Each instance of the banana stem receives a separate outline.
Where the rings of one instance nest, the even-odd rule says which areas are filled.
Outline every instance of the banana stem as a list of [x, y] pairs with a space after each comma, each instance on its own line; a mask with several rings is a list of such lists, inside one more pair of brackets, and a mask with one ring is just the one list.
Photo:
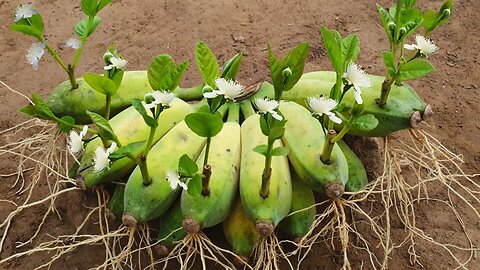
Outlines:
[[67, 68], [68, 68], [68, 71], [67, 71], [69, 78], [70, 84], [71, 82], [72, 89], [77, 89], [78, 87], [78, 85], [76, 81], [75, 74], [73, 66], [69, 64]]
[[211, 177], [212, 172], [211, 170], [211, 166], [207, 164], [208, 165], [204, 165], [202, 175], [203, 173], [202, 180], [202, 190], [201, 194], [204, 196], [209, 196], [210, 194], [209, 182]]
[[229, 103], [228, 116], [227, 121], [230, 122], [239, 122], [239, 114], [240, 109], [238, 103], [231, 103], [230, 105]]
[[247, 100], [247, 101], [242, 102], [241, 107], [242, 112], [244, 116], [244, 118], [248, 118], [250, 116], [255, 114], [255, 112], [252, 105], [250, 101]]
[[139, 162], [138, 165], [140, 169], [142, 175], [143, 183], [146, 186], [150, 185], [152, 183], [152, 179], [149, 176], [149, 174], [147, 164], [147, 159], [146, 155], [142, 154], [139, 158]]
[[94, 20], [94, 16], [89, 16], [88, 22], [84, 32], [81, 38], [81, 47], [77, 49], [76, 54], [75, 52], [74, 58], [72, 64], [74, 70], [77, 65], [79, 60], [85, 46], [87, 38]]
[[325, 138], [324, 146], [320, 157], [321, 161], [325, 164], [330, 164], [331, 162], [330, 160], [332, 151], [335, 144], [332, 140], [336, 135], [336, 131], [332, 129], [330, 129], [327, 134]]
[[387, 101], [391, 88], [396, 79], [396, 76], [389, 79], [385, 79], [385, 80], [382, 84], [381, 94], [379, 99], [377, 99], [377, 103], [380, 107], [384, 107], [386, 105]]
[[188, 88], [183, 88], [177, 87], [173, 92], [177, 97], [185, 101], [190, 101], [201, 100], [203, 97], [203, 93], [202, 88], [203, 90], [203, 85], [197, 85], [199, 86], [195, 86]]
[[273, 147], [273, 142], [268, 144], [267, 150], [267, 154], [265, 160], [265, 166], [264, 170], [262, 174], [262, 184], [260, 192], [260, 196], [264, 199], [268, 197], [269, 193], [269, 189], [271, 176], [272, 171], [271, 168], [271, 162], [272, 158], [271, 151]]

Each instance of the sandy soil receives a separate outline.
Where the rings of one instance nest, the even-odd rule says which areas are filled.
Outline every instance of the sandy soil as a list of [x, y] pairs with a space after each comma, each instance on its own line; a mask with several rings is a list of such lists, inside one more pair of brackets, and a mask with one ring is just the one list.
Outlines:
[[[118, 0], [99, 14], [105, 20], [87, 45], [85, 54], [80, 63], [77, 75], [86, 71], [100, 72], [103, 64], [101, 56], [110, 43], [115, 42], [119, 50], [129, 61], [128, 70], [146, 69], [154, 55], [168, 53], [178, 60], [188, 59], [193, 64], [187, 71], [182, 85], [194, 85], [201, 81], [194, 64], [193, 51], [196, 41], [200, 39], [206, 42], [222, 62], [240, 50], [244, 50], [245, 58], [238, 78], [244, 85], [269, 79], [265, 48], [268, 42], [278, 52], [283, 52], [303, 41], [309, 41], [312, 47], [306, 71], [330, 69], [318, 30], [321, 24], [338, 30], [342, 35], [357, 33], [361, 42], [361, 54], [358, 62], [371, 74], [384, 74], [384, 68], [379, 53], [388, 46], [375, 9], [375, 1], [337, 1], [317, 0], [299, 1], [245, 0], [241, 1], [221, 0], [168, 0], [164, 1], [144, 0]], [[478, 54], [480, 23], [480, 2], [476, 0], [456, 1], [455, 13], [451, 21], [434, 33], [432, 37], [441, 50], [430, 58], [437, 70], [434, 74], [411, 84], [425, 101], [433, 105], [436, 114], [429, 122], [428, 131], [454, 151], [464, 156], [466, 173], [478, 172], [480, 168], [480, 147], [478, 143], [480, 126], [478, 96], [480, 89], [480, 60]], [[26, 63], [24, 55], [32, 42], [30, 38], [10, 31], [11, 15], [19, 1], [0, 1], [0, 64], [0, 80], [27, 96], [34, 91], [46, 96], [54, 86], [67, 79], [63, 71], [48, 55], [42, 59], [39, 70], [35, 71]], [[44, 17], [47, 39], [65, 59], [71, 59], [73, 52], [63, 48], [64, 42], [74, 34], [71, 26], [82, 17], [78, 1], [64, 1], [46, 0], [34, 2]], [[73, 192], [66, 196], [62, 196], [57, 203], [61, 219], [56, 215], [49, 215], [45, 228], [33, 244], [49, 239], [50, 235], [68, 234], [75, 230], [88, 211], [86, 207], [94, 205], [95, 197], [92, 193]], [[418, 226], [436, 238], [456, 243], [464, 241], [464, 236], [453, 216], [439, 205], [433, 203], [419, 205]], [[43, 216], [44, 206], [25, 211], [15, 218], [0, 259], [29, 247], [14, 250], [15, 242], [29, 239]], [[65, 256], [54, 265], [52, 269], [86, 269], [103, 261], [101, 245], [79, 249]], [[27, 119], [16, 112], [18, 108], [26, 104], [26, 100], [0, 86], [0, 126], [2, 131]], [[456, 265], [443, 249], [420, 242], [417, 247], [424, 269], [454, 269]], [[301, 269], [339, 269], [341, 259], [337, 251], [333, 253], [320, 244]], [[44, 253], [19, 259], [11, 263], [0, 265], [0, 269], [31, 269], [49, 260], [50, 254]], [[465, 217], [466, 225], [473, 237], [474, 244], [480, 247], [480, 221], [460, 202], [457, 209]], [[393, 252], [390, 264], [392, 269], [421, 269], [419, 265], [410, 265], [407, 245]], [[16, 177], [2, 177], [0, 183], [0, 197], [21, 203], [24, 195], [17, 196], [11, 187]], [[0, 156], [1, 175], [15, 171], [16, 158]], [[350, 258], [355, 269], [359, 269], [366, 258], [363, 254], [353, 251]], [[423, 8], [438, 8], [442, 2], [438, 0], [420, 1]], [[396, 222], [393, 241], [402, 239], [404, 232], [402, 225]], [[0, 220], [4, 219], [12, 207], [7, 204], [0, 204]], [[49, 191], [46, 184], [38, 188], [34, 197], [41, 198]], [[477, 257], [466, 268], [480, 270], [480, 262]], [[432, 195], [444, 199], [445, 193], [440, 187]], [[85, 231], [96, 234], [93, 223]], [[387, 6], [394, 1], [381, 0], [381, 4]]]

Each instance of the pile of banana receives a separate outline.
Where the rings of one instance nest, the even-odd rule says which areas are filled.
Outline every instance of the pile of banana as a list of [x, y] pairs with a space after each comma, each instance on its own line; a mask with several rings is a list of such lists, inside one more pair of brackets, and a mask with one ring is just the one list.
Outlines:
[[[305, 106], [305, 99], [311, 96], [328, 95], [335, 82], [335, 72], [321, 72], [305, 73], [290, 91], [284, 93], [278, 109], [286, 120], [284, 136], [275, 142], [275, 146], [285, 146], [288, 150], [288, 156], [272, 156], [268, 197], [261, 196], [262, 174], [264, 167], [264, 157], [253, 150], [257, 145], [266, 144], [267, 138], [262, 132], [259, 123], [261, 115], [257, 114], [252, 103], [256, 98], [274, 97], [274, 86], [267, 82], [256, 84], [244, 99], [225, 104], [222, 114], [225, 122], [222, 129], [211, 141], [209, 163], [212, 172], [208, 196], [190, 194], [179, 186], [172, 189], [166, 177], [169, 170], [178, 167], [179, 159], [186, 154], [201, 166], [205, 155], [206, 139], [195, 134], [184, 121], [185, 117], [199, 109], [205, 100], [196, 103], [184, 101], [202, 97], [201, 86], [188, 89], [176, 88], [177, 98], [160, 114], [151, 149], [147, 162], [151, 182], [148, 186], [143, 183], [141, 170], [132, 160], [125, 157], [113, 161], [107, 170], [98, 172], [92, 164], [96, 149], [103, 144], [99, 136], [87, 143], [75, 172], [78, 184], [86, 189], [101, 185], [116, 185], [108, 208], [128, 226], [133, 227], [154, 220], [160, 220], [159, 235], [161, 246], [157, 249], [165, 256], [181, 240], [189, 234], [199, 233], [202, 229], [222, 224], [226, 238], [232, 246], [232, 251], [247, 261], [256, 245], [279, 228], [294, 239], [300, 239], [311, 229], [316, 213], [314, 192], [323, 193], [330, 199], [341, 197], [344, 191], [355, 192], [361, 190], [368, 182], [365, 169], [356, 154], [342, 141], [335, 144], [329, 165], [324, 163], [320, 159], [325, 137], [320, 123]], [[352, 128], [348, 133], [359, 136], [386, 136], [396, 131], [412, 127], [430, 114], [429, 108], [408, 85], [393, 86], [391, 101], [382, 109], [376, 103], [383, 77], [369, 76], [372, 83], [371, 87], [363, 89], [364, 112], [373, 114], [379, 122], [375, 129], [365, 132]], [[112, 100], [110, 125], [122, 146], [145, 140], [151, 130], [134, 107], [129, 107], [129, 101], [135, 98], [142, 98], [150, 89], [145, 71], [127, 71], [117, 93]], [[77, 123], [88, 123], [89, 118], [85, 111], [103, 113], [104, 103], [102, 96], [79, 78], [80, 88], [72, 91], [67, 82], [58, 86], [47, 101], [56, 116], [73, 116]], [[355, 100], [352, 92], [345, 94], [345, 100]], [[131, 150], [141, 152], [144, 144], [136, 144], [137, 149]], [[339, 125], [334, 128], [338, 130], [343, 127]]]

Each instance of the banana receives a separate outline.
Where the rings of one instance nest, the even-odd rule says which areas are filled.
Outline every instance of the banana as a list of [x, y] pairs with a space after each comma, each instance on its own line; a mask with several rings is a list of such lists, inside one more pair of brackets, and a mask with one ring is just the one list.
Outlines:
[[[101, 172], [94, 172], [92, 165], [92, 160], [94, 156], [95, 150], [98, 146], [102, 146], [102, 142], [100, 138], [96, 138], [88, 143], [82, 156], [79, 169], [79, 177], [77, 182], [81, 187], [89, 188], [101, 184], [117, 180], [128, 175], [132, 171], [135, 166], [135, 162], [130, 159], [125, 157], [115, 161], [111, 164], [109, 169]], [[141, 115], [132, 107], [130, 107], [108, 121], [123, 146], [134, 142], [147, 140], [150, 132], [150, 127], [145, 124]], [[172, 103], [170, 108], [163, 111], [159, 117], [159, 124], [154, 137], [154, 142], [158, 141], [163, 136], [178, 123], [182, 121], [184, 117], [193, 111], [192, 107], [187, 103], [179, 99], [175, 99]], [[138, 155], [144, 151], [145, 144], [143, 145], [138, 145], [133, 154]]]
[[[423, 120], [425, 120], [433, 114], [430, 105], [425, 104], [411, 87], [406, 84], [399, 86], [393, 85], [389, 97], [389, 101], [383, 108], [377, 105], [376, 100], [380, 95], [381, 86], [385, 77], [368, 75], [373, 85], [369, 88], [362, 89], [362, 96], [365, 109], [364, 114], [373, 114], [378, 119], [379, 123], [375, 129], [366, 132], [353, 128], [350, 129], [349, 134], [360, 136], [385, 137], [394, 132], [400, 130], [415, 127]], [[316, 72], [306, 73], [302, 77], [292, 89], [283, 93], [282, 99], [296, 102], [303, 106], [307, 105], [305, 101], [307, 97], [322, 95], [329, 96], [331, 88], [335, 83], [335, 73], [327, 71], [318, 71]], [[261, 86], [259, 92], [252, 97], [274, 97], [274, 92], [273, 87], [270, 83], [264, 82]], [[348, 111], [354, 103], [353, 91], [348, 91], [344, 98], [345, 104]], [[341, 129], [341, 125], [335, 128]]]
[[331, 157], [332, 164], [324, 164], [320, 158], [325, 138], [322, 128], [318, 120], [311, 116], [310, 112], [303, 107], [293, 102], [281, 102], [279, 108], [287, 121], [285, 127], [285, 132], [282, 141], [289, 150], [288, 157], [293, 167], [300, 177], [309, 184], [314, 191], [324, 193], [331, 199], [335, 199], [341, 196], [344, 191], [344, 186], [347, 182], [348, 178], [348, 166], [345, 157], [339, 147], [335, 144]]
[[336, 142], [344, 154], [348, 164], [348, 170], [349, 172], [348, 181], [345, 186], [345, 190], [349, 192], [357, 192], [362, 190], [368, 183], [368, 179], [366, 171], [361, 161], [357, 156], [348, 146], [344, 141], [340, 140], [340, 141]]
[[310, 187], [300, 179], [293, 169], [291, 169], [292, 187], [292, 204], [289, 216], [282, 220], [279, 225], [279, 228], [285, 232], [296, 241], [295, 242], [299, 243], [302, 237], [308, 233], [315, 219], [316, 211], [314, 194]]
[[129, 178], [126, 185], [124, 201], [124, 214], [122, 218], [124, 224], [133, 227], [138, 223], [144, 223], [158, 217], [166, 211], [180, 193], [180, 188], [172, 190], [166, 178], [167, 170], [177, 170], [179, 160], [182, 155], [186, 154], [196, 160], [200, 153], [205, 143], [205, 138], [200, 137], [191, 131], [183, 120], [173, 128], [158, 142], [152, 148], [148, 155], [147, 160], [149, 174], [153, 182], [149, 185], [144, 185], [142, 175], [138, 165]]
[[[252, 150], [258, 145], [267, 143], [267, 137], [262, 134], [259, 122], [259, 115], [255, 114], [247, 118], [243, 123], [241, 127], [242, 153], [240, 175], [240, 193], [243, 205], [250, 219], [254, 222], [259, 233], [262, 237], [266, 237], [274, 232], [274, 229], [283, 218], [288, 215], [291, 206], [292, 196], [292, 191], [289, 167], [287, 158], [284, 156], [276, 156], [272, 157], [271, 169], [272, 169], [269, 192], [268, 198], [262, 198], [259, 193], [262, 183], [262, 174], [264, 169], [265, 157]], [[282, 145], [281, 141], [277, 140], [273, 147], [278, 147]]]
[[159, 240], [161, 240], [159, 244], [154, 247], [158, 255], [163, 257], [167, 256], [174, 247], [177, 241], [183, 240], [187, 234], [182, 227], [183, 216], [181, 209], [180, 200], [176, 200], [172, 206], [161, 216], [160, 221], [159, 232], [157, 238]]
[[[71, 85], [69, 81], [64, 82], [55, 87], [47, 99], [47, 103], [57, 117], [70, 116], [74, 118], [77, 124], [87, 124], [92, 122], [86, 113], [87, 110], [103, 115], [105, 110], [105, 96], [92, 89], [82, 78], [77, 78], [77, 82], [79, 86], [77, 89], [71, 89]], [[147, 78], [147, 71], [126, 71], [121, 84], [116, 94], [112, 97], [111, 104], [111, 116], [115, 115], [131, 105], [131, 100], [135, 98], [142, 99], [146, 92], [152, 91]], [[194, 86], [196, 87], [182, 89], [178, 88], [174, 91], [179, 98], [187, 100], [194, 100], [202, 98], [202, 86]]]
[[[184, 229], [189, 233], [198, 233], [201, 229], [211, 227], [222, 222], [227, 217], [234, 199], [237, 192], [239, 173], [241, 151], [240, 126], [238, 122], [239, 114], [239, 105], [234, 103], [229, 105], [228, 122], [227, 120], [219, 134], [212, 138], [208, 163], [211, 167], [212, 172], [209, 184], [210, 192], [210, 196], [203, 196], [200, 194], [190, 195], [187, 191], [183, 191], [181, 197], [181, 206], [184, 220], [183, 225]], [[203, 168], [203, 158], [205, 154], [205, 148], [197, 162], [199, 168]]]
[[232, 245], [233, 251], [236, 254], [245, 262], [248, 262], [249, 258], [252, 254], [255, 246], [261, 239], [261, 238], [257, 231], [255, 226], [246, 214], [239, 196], [238, 195], [233, 204], [232, 210], [227, 218], [223, 222], [223, 228], [224, 234], [228, 242]]

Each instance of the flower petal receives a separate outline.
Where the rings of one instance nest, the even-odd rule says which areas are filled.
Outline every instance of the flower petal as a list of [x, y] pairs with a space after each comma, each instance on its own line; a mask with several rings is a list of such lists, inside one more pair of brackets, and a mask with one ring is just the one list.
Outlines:
[[357, 103], [358, 104], [362, 104], [363, 102], [361, 95], [361, 91], [359, 87], [355, 87], [354, 90], [354, 96]]
[[340, 124], [342, 123], [342, 119], [336, 116], [335, 113], [331, 112], [326, 112], [328, 113], [324, 113], [329, 117], [329, 119], [335, 123]]
[[283, 118], [282, 116], [275, 111], [271, 111], [270, 114], [271, 112], [272, 117], [276, 119], [277, 120], [281, 121]]
[[218, 95], [216, 91], [211, 91], [213, 92], [207, 92], [203, 93], [204, 98], [211, 99], [217, 97]]
[[188, 190], [188, 186], [183, 182], [179, 180], [178, 183], [179, 186], [182, 187], [183, 190]]
[[416, 50], [417, 48], [418, 47], [414, 44], [405, 44], [404, 47], [405, 49], [410, 50]]

